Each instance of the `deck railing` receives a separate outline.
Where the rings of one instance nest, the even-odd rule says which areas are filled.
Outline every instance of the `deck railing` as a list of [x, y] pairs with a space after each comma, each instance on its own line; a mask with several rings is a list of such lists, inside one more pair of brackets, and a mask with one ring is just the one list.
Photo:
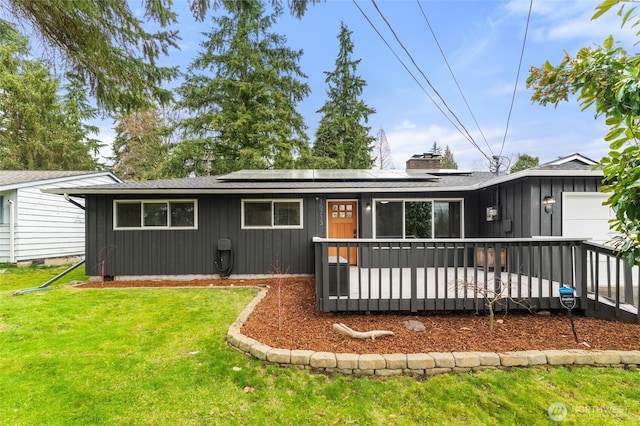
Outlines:
[[415, 312], [461, 310], [483, 310], [487, 308], [487, 300], [500, 291], [501, 301], [495, 305], [497, 309], [561, 309], [558, 290], [562, 285], [574, 288], [577, 301], [575, 309], [581, 309], [591, 315], [637, 322], [640, 272], [626, 269], [610, 248], [578, 239], [558, 237], [541, 238], [507, 239], [338, 239], [314, 238], [317, 305], [320, 310], [338, 312], [375, 312], [396, 311]]
[[584, 246], [587, 269], [585, 278], [588, 297], [585, 304], [585, 308], [590, 315], [605, 318], [619, 319], [628, 322], [640, 323], [640, 316], [638, 316], [639, 298], [640, 269], [637, 265], [630, 269], [614, 252], [611, 247], [586, 241]]
[[491, 289], [501, 290], [507, 308], [525, 304], [535, 309], [559, 308], [558, 286], [571, 286], [579, 294], [584, 290], [579, 286], [583, 269], [574, 267], [581, 264], [580, 251], [583, 240], [560, 238], [538, 239], [357, 239], [316, 239], [316, 278], [319, 309], [326, 311], [420, 311], [484, 309], [484, 295], [491, 296]]

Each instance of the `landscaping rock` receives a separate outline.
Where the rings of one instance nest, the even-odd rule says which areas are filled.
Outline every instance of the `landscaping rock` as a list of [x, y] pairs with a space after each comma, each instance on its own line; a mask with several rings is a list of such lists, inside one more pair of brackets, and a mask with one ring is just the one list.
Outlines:
[[384, 369], [386, 366], [386, 361], [382, 355], [374, 354], [364, 354], [359, 356], [359, 361], [358, 368], [364, 370], [371, 370]]
[[407, 369], [407, 354], [384, 354], [383, 356], [385, 360], [387, 369], [397, 370], [398, 369]]
[[480, 362], [480, 366], [489, 366], [496, 367], [501, 365], [500, 357], [497, 353], [491, 352], [472, 352], [478, 355]]
[[594, 352], [594, 362], [597, 364], [615, 365], [620, 364], [620, 352], [616, 351], [608, 350], [603, 351]]
[[504, 353], [499, 354], [501, 365], [505, 367], [524, 366], [528, 366], [528, 359], [527, 355], [521, 352], [508, 352]]
[[480, 357], [476, 354], [469, 352], [453, 352], [452, 354], [454, 358], [455, 363], [455, 367], [462, 368], [470, 368], [482, 365], [480, 362]]
[[315, 353], [315, 351], [307, 350], [291, 350], [291, 364], [296, 365], [309, 365], [311, 356]]
[[634, 365], [640, 364], [640, 351], [629, 351], [625, 352], [620, 352], [620, 362], [624, 364], [636, 364]]
[[547, 364], [547, 358], [544, 352], [536, 350], [532, 350], [528, 351], [524, 351], [528, 359], [528, 365], [530, 366]]
[[427, 329], [426, 328], [422, 322], [415, 320], [409, 320], [404, 322], [405, 328], [412, 331], [424, 331]]
[[407, 365], [408, 369], [415, 370], [421, 370], [430, 369], [435, 367], [435, 361], [431, 355], [424, 353], [415, 353], [413, 354], [407, 354]]
[[334, 353], [326, 352], [315, 352], [310, 358], [310, 366], [314, 368], [335, 368], [337, 365], [336, 357]]
[[253, 345], [250, 350], [250, 354], [252, 355], [256, 358], [262, 360], [267, 360], [267, 353], [273, 349], [270, 346], [260, 343], [257, 344]]
[[568, 351], [562, 350], [545, 350], [544, 353], [547, 359], [548, 365], [567, 365], [574, 364], [574, 354]]
[[395, 376], [404, 374], [402, 369], [378, 369], [376, 370], [375, 371], [375, 375], [382, 376]]
[[592, 352], [584, 350], [568, 350], [574, 357], [574, 365], [590, 365], [594, 364], [594, 357]]
[[285, 349], [281, 349], [277, 348], [270, 350], [267, 354], [267, 361], [280, 364], [290, 364], [291, 358], [291, 350]]
[[434, 359], [436, 369], [437, 368], [451, 368], [455, 367], [455, 361], [452, 353], [442, 353], [432, 352], [428, 354]]
[[359, 365], [359, 361], [360, 355], [356, 354], [344, 353], [336, 353], [336, 357], [337, 367], [340, 369], [357, 369]]

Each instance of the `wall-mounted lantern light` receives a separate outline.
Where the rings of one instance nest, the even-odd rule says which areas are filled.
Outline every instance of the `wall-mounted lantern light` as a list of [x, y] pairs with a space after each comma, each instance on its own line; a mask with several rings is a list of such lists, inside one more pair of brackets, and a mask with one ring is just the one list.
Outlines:
[[365, 207], [367, 211], [370, 211], [371, 209], [372, 208], [370, 203], [367, 203]]
[[553, 205], [557, 202], [553, 196], [548, 195], [544, 197], [542, 201], [542, 205], [544, 206], [544, 211], [548, 214], [552, 213], [553, 209]]

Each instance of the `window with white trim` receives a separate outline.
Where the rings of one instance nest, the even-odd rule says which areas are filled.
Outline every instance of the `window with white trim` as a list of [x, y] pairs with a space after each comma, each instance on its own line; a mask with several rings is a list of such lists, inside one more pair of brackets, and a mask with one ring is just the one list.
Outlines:
[[416, 238], [461, 238], [463, 234], [463, 210], [462, 206], [463, 200], [417, 200], [375, 200], [374, 223], [375, 238], [401, 238], [405, 239]]
[[114, 200], [114, 229], [197, 229], [197, 200]]
[[281, 200], [242, 200], [242, 229], [261, 228], [302, 228], [302, 222], [303, 204], [301, 199], [291, 199]]

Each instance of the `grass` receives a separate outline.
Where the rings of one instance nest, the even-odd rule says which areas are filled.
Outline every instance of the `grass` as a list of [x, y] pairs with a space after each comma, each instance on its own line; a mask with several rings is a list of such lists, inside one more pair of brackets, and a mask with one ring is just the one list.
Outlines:
[[636, 370], [581, 368], [536, 368], [436, 376], [422, 381], [406, 377], [378, 378], [316, 374], [291, 368], [281, 368], [248, 358], [226, 346], [223, 340], [228, 326], [257, 292], [251, 289], [220, 290], [208, 289], [180, 290], [84, 290], [69, 288], [63, 283], [84, 278], [81, 271], [70, 274], [48, 291], [10, 297], [10, 290], [37, 286], [65, 268], [0, 268], [0, 340], [0, 424], [23, 425], [122, 425], [279, 424], [286, 425], [311, 424], [411, 425], [416, 424], [554, 424], [546, 412], [553, 402], [563, 402], [569, 410], [562, 424], [637, 424], [640, 420], [640, 373]]

